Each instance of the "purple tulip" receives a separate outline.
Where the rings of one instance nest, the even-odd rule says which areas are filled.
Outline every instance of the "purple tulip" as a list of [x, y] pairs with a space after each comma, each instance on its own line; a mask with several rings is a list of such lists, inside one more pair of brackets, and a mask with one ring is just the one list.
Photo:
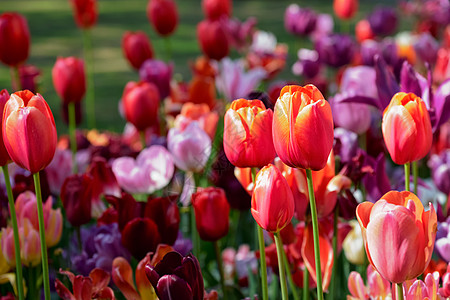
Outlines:
[[174, 167], [171, 154], [162, 146], [155, 145], [145, 149], [139, 154], [136, 160], [130, 157], [122, 157], [115, 159], [112, 165], [112, 169], [120, 186], [129, 193], [141, 193], [150, 194], [157, 190], [166, 186], [170, 181], [174, 172]]
[[394, 33], [397, 27], [398, 19], [395, 11], [393, 8], [385, 7], [380, 7], [375, 10], [368, 16], [368, 20], [371, 28], [374, 34], [383, 36], [390, 35]]
[[292, 67], [292, 72], [296, 75], [300, 76], [301, 74], [307, 78], [314, 78], [319, 72], [321, 68], [321, 64], [319, 61], [319, 56], [317, 52], [318, 51], [303, 48], [298, 51], [297, 56], [298, 54], [298, 59]]
[[366, 164], [372, 167], [373, 172], [365, 175], [363, 179], [363, 183], [367, 193], [367, 201], [375, 202], [391, 189], [391, 186], [385, 170], [385, 158], [383, 154], [381, 154], [375, 159], [366, 154]]
[[431, 169], [432, 177], [435, 184], [438, 189], [446, 195], [450, 195], [450, 148], [443, 151], [438, 155], [434, 153], [428, 161], [428, 165]]
[[430, 106], [433, 107], [435, 120], [432, 122], [433, 126], [433, 130], [437, 129], [442, 125], [446, 123], [450, 118], [450, 78], [442, 83], [436, 90], [433, 96], [433, 100]]
[[178, 233], [177, 239], [176, 240], [173, 246], [173, 249], [182, 255], [185, 256], [191, 252], [193, 248], [192, 241], [188, 238], [184, 238], [182, 233], [181, 230]]
[[416, 53], [420, 59], [424, 62], [426, 62], [433, 65], [436, 61], [437, 55], [437, 53], [439, 49], [439, 43], [432, 37], [430, 33], [426, 32], [420, 34], [418, 38], [414, 41], [413, 46]]
[[437, 253], [439, 254], [442, 259], [448, 263], [450, 262], [450, 217], [448, 217], [446, 221], [439, 224], [436, 236], [435, 248]]
[[141, 80], [149, 82], [155, 84], [157, 87], [162, 100], [163, 99], [170, 95], [170, 83], [172, 75], [173, 68], [173, 64], [167, 64], [160, 60], [153, 59], [149, 59], [144, 62], [139, 70], [139, 75]]
[[285, 14], [285, 28], [289, 33], [300, 36], [306, 36], [313, 32], [316, 29], [317, 15], [314, 11], [308, 8], [301, 8], [296, 4], [292, 4], [287, 7]]
[[428, 87], [428, 83], [426, 79], [421, 75], [415, 71], [413, 67], [406, 61], [404, 61], [402, 67], [400, 75], [400, 82], [401, 92], [412, 93], [418, 96], [423, 98], [423, 94]]
[[353, 157], [357, 156], [358, 144], [358, 135], [353, 132], [340, 127], [339, 128], [335, 128], [334, 133], [335, 142], [333, 148], [335, 155], [340, 157], [340, 161], [345, 164], [351, 162]]
[[233, 18], [229, 18], [223, 17], [225, 18], [220, 19], [229, 35], [231, 45], [237, 49], [238, 51], [243, 50], [247, 47], [250, 40], [251, 42], [253, 32], [254, 32], [257, 21], [256, 17], [249, 17], [246, 21], [242, 22], [237, 19]]
[[317, 39], [314, 46], [319, 55], [319, 60], [324, 63], [332, 67], [338, 68], [348, 64], [352, 61], [355, 51], [355, 43], [349, 35], [341, 34], [330, 34], [330, 35], [319, 37], [321, 38]]
[[331, 15], [327, 14], [320, 14], [317, 16], [316, 25], [314, 30], [311, 34], [311, 37], [313, 41], [314, 41], [321, 37], [321, 36], [328, 35], [332, 33], [333, 33], [334, 23], [333, 18]]
[[183, 130], [176, 128], [170, 128], [168, 135], [168, 148], [172, 155], [176, 166], [181, 170], [193, 172], [200, 172], [205, 167], [211, 152], [211, 140], [207, 133], [200, 128], [197, 122], [192, 122]]
[[160, 300], [181, 299], [203, 300], [204, 290], [203, 279], [198, 260], [190, 254], [185, 257], [181, 256], [178, 252], [173, 251], [166, 254], [160, 262], [154, 266], [147, 264], [145, 268], [146, 274], [157, 295]]

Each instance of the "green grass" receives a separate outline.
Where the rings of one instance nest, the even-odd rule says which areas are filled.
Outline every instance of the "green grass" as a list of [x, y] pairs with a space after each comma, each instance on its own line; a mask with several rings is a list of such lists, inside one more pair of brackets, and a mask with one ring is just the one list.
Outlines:
[[[147, 0], [99, 0], [99, 21], [92, 31], [95, 65], [95, 81], [97, 126], [102, 129], [121, 131], [125, 123], [118, 114], [118, 103], [125, 85], [129, 80], [138, 80], [138, 75], [129, 66], [122, 54], [121, 39], [125, 30], [143, 30], [150, 38], [158, 58], [164, 59], [164, 42], [152, 29], [146, 17]], [[28, 63], [36, 65], [42, 72], [40, 84], [40, 92], [48, 102], [53, 111], [59, 132], [64, 134], [67, 130], [60, 117], [60, 101], [54, 90], [51, 77], [51, 70], [58, 56], [83, 56], [82, 34], [75, 24], [69, 0], [2, 0], [1, 11], [16, 11], [26, 16], [31, 31], [32, 45]], [[289, 57], [287, 66], [279, 77], [284, 79], [295, 80], [289, 68], [296, 59], [296, 52], [302, 43], [299, 39], [288, 34], [284, 28], [284, 11], [289, 4], [297, 1], [277, 0], [234, 0], [233, 15], [241, 20], [254, 15], [258, 21], [257, 27], [262, 30], [274, 32], [279, 42], [286, 43], [289, 47]], [[196, 38], [196, 24], [204, 18], [199, 1], [177, 0], [180, 19], [179, 26], [171, 39], [173, 58], [175, 65], [175, 73], [179, 73], [186, 80], [190, 80], [190, 72], [188, 62], [193, 60], [201, 54]], [[5, 88], [11, 92], [10, 74], [8, 68], [2, 65], [0, 69], [0, 89]], [[332, 1], [312, 1], [306, 4], [318, 11], [332, 13]], [[360, 4], [360, 11], [356, 19], [363, 17], [375, 5], [367, 0]], [[303, 2], [299, 5], [307, 5]]]

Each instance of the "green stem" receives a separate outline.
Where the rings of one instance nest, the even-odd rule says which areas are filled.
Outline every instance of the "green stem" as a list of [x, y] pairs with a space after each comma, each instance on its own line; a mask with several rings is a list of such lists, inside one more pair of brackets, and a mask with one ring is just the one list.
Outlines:
[[[287, 275], [288, 283], [292, 293], [294, 300], [300, 300], [300, 298], [296, 288], [295, 284], [293, 280], [292, 275], [287, 257], [286, 253], [283, 247], [282, 255], [283, 253], [283, 260], [285, 267]], [[281, 235], [280, 238], [281, 240]]]
[[9, 175], [8, 165], [3, 165], [2, 167], [4, 175], [8, 198], [11, 218], [13, 230], [14, 242], [15, 259], [16, 267], [16, 274], [17, 278], [16, 282], [19, 299], [24, 300], [23, 278], [22, 273], [22, 266], [20, 252], [20, 243], [17, 219], [15, 208], [15, 204], [12, 192]]
[[170, 61], [172, 57], [172, 50], [170, 38], [169, 36], [168, 36], [164, 38], [165, 43], [166, 53], [167, 61]]
[[228, 299], [227, 296], [224, 278], [224, 272], [222, 258], [220, 248], [218, 244], [218, 241], [216, 241], [212, 244], [214, 244], [215, 251], [218, 268], [220, 276], [220, 283], [222, 290], [223, 295], [223, 299], [226, 300]]
[[307, 180], [310, 203], [310, 207], [312, 220], [313, 233], [314, 247], [315, 262], [316, 272], [317, 294], [318, 300], [324, 300], [323, 293], [322, 281], [321, 266], [320, 255], [319, 236], [318, 221], [317, 214], [313, 184], [312, 177], [312, 173], [311, 169], [306, 169]]
[[410, 164], [409, 162], [404, 164], [405, 178], [405, 189], [406, 191], [410, 191]]
[[86, 105], [88, 126], [91, 129], [95, 128], [96, 124], [95, 115], [95, 98], [94, 75], [94, 65], [92, 47], [92, 41], [90, 31], [88, 28], [83, 31], [83, 36], [84, 56], [86, 65], [87, 77]]
[[402, 283], [398, 283], [394, 285], [396, 286], [397, 298], [395, 299], [399, 300], [403, 300], [404, 299], [403, 290]]
[[198, 235], [196, 226], [196, 222], [194, 208], [195, 207], [191, 206], [191, 236], [193, 247], [193, 255], [198, 258], [198, 253], [199, 255], [198, 249], [199, 251], [198, 242]]
[[146, 137], [145, 130], [141, 130], [143, 131], [139, 131], [140, 139], [141, 141], [142, 149], [145, 149], [146, 147]]
[[47, 249], [45, 235], [45, 229], [43, 213], [43, 209], [41, 189], [40, 182], [39, 172], [33, 174], [33, 178], [34, 180], [37, 203], [38, 214], [39, 232], [40, 239], [41, 245], [42, 265], [43, 273], [44, 295], [46, 300], [51, 300], [50, 291], [49, 275], [48, 264]]
[[337, 262], [338, 262], [337, 255], [337, 246], [338, 228], [338, 224], [339, 208], [337, 205], [334, 212], [333, 234], [332, 244], [333, 250], [334, 264], [333, 264], [331, 281], [329, 299], [335, 299], [336, 286], [336, 282]]
[[417, 161], [413, 161], [415, 162], [412, 162], [413, 181], [414, 187], [414, 194], [417, 195], [418, 193], [418, 165]]
[[309, 298], [309, 273], [307, 268], [305, 264], [303, 272], [303, 300], [308, 300]]
[[278, 231], [274, 235], [276, 245], [278, 260], [279, 272], [280, 282], [282, 294], [282, 298], [283, 300], [287, 300], [288, 298], [287, 283], [286, 284], [285, 270], [283, 260], [283, 253], [284, 251], [282, 242]]
[[78, 171], [76, 159], [77, 146], [76, 135], [76, 120], [75, 103], [71, 102], [68, 105], [69, 128], [70, 145], [72, 154], [72, 173], [76, 175]]

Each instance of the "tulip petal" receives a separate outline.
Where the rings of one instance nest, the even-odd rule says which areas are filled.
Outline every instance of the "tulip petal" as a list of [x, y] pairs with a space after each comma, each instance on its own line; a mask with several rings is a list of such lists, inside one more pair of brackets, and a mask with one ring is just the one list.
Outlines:
[[140, 295], [143, 299], [153, 300], [157, 299], [157, 297], [151, 283], [146, 275], [145, 267], [149, 262], [150, 264], [150, 256], [148, 253], [138, 264], [136, 270], [135, 277], [136, 281], [136, 285]]
[[194, 300], [193, 295], [190, 286], [182, 279], [175, 275], [163, 275], [158, 282], [157, 288], [158, 294], [158, 298], [161, 300], [181, 299], [190, 300]]
[[122, 257], [118, 257], [113, 260], [112, 267], [112, 271], [111, 273], [114, 284], [116, 285], [125, 297], [126, 299], [133, 300], [140, 300], [141, 298], [137, 292], [134, 287], [133, 280], [132, 270], [127, 260]]
[[92, 284], [93, 292], [94, 294], [99, 293], [99, 292], [107, 287], [110, 281], [110, 274], [102, 269], [96, 268], [90, 272], [89, 276], [92, 280]]
[[352, 271], [349, 276], [348, 281], [348, 287], [349, 291], [354, 298], [354, 299], [358, 299], [363, 300], [367, 299], [368, 294], [365, 286], [361, 276], [360, 274], [354, 271]]
[[130, 252], [134, 257], [138, 259], [142, 259], [149, 252], [154, 252], [161, 239], [157, 226], [153, 220], [146, 218], [136, 218], [126, 224], [122, 232], [122, 243]]
[[69, 291], [67, 287], [65, 287], [63, 283], [58, 279], [56, 279], [55, 282], [55, 288], [58, 295], [63, 300], [77, 300], [73, 294]]

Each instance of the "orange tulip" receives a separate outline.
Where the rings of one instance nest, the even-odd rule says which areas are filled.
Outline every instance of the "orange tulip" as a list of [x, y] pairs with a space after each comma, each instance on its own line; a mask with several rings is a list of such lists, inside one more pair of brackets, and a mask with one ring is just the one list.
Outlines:
[[408, 94], [401, 92], [394, 95], [389, 105], [385, 110], [383, 115], [382, 128], [383, 135], [386, 146], [394, 162], [399, 165], [414, 161], [421, 159], [430, 151], [432, 142], [432, 129], [429, 115], [424, 101], [412, 93]]
[[292, 219], [294, 212], [294, 197], [286, 180], [278, 169], [274, 165], [270, 164], [269, 165], [260, 170], [256, 176], [255, 182], [256, 182], [252, 197], [251, 208], [251, 212], [258, 225], [267, 231], [274, 233], [278, 232], [284, 228]]
[[325, 167], [327, 160], [332, 148], [334, 135], [333, 128], [333, 120], [330, 106], [321, 93], [314, 85], [307, 85], [304, 87], [292, 85], [283, 88], [275, 105], [273, 121], [273, 139], [276, 152], [282, 161], [289, 166], [306, 169], [319, 170]]
[[232, 102], [230, 109], [225, 114], [223, 139], [224, 143], [224, 150], [227, 157], [232, 164], [240, 168], [249, 167], [262, 167], [272, 162], [276, 155], [273, 143], [272, 136], [269, 134], [272, 130], [272, 123], [273, 113], [271, 109], [266, 109], [262, 101], [258, 100], [251, 100], [239, 99]]
[[361, 227], [368, 259], [374, 268], [385, 278], [393, 283], [400, 283], [415, 278], [424, 272], [430, 261], [432, 255], [437, 228], [437, 217], [433, 206], [430, 202], [430, 211], [425, 211], [421, 202], [413, 193], [406, 191], [401, 192], [390, 191], [375, 203], [367, 202], [358, 205], [356, 213]]

